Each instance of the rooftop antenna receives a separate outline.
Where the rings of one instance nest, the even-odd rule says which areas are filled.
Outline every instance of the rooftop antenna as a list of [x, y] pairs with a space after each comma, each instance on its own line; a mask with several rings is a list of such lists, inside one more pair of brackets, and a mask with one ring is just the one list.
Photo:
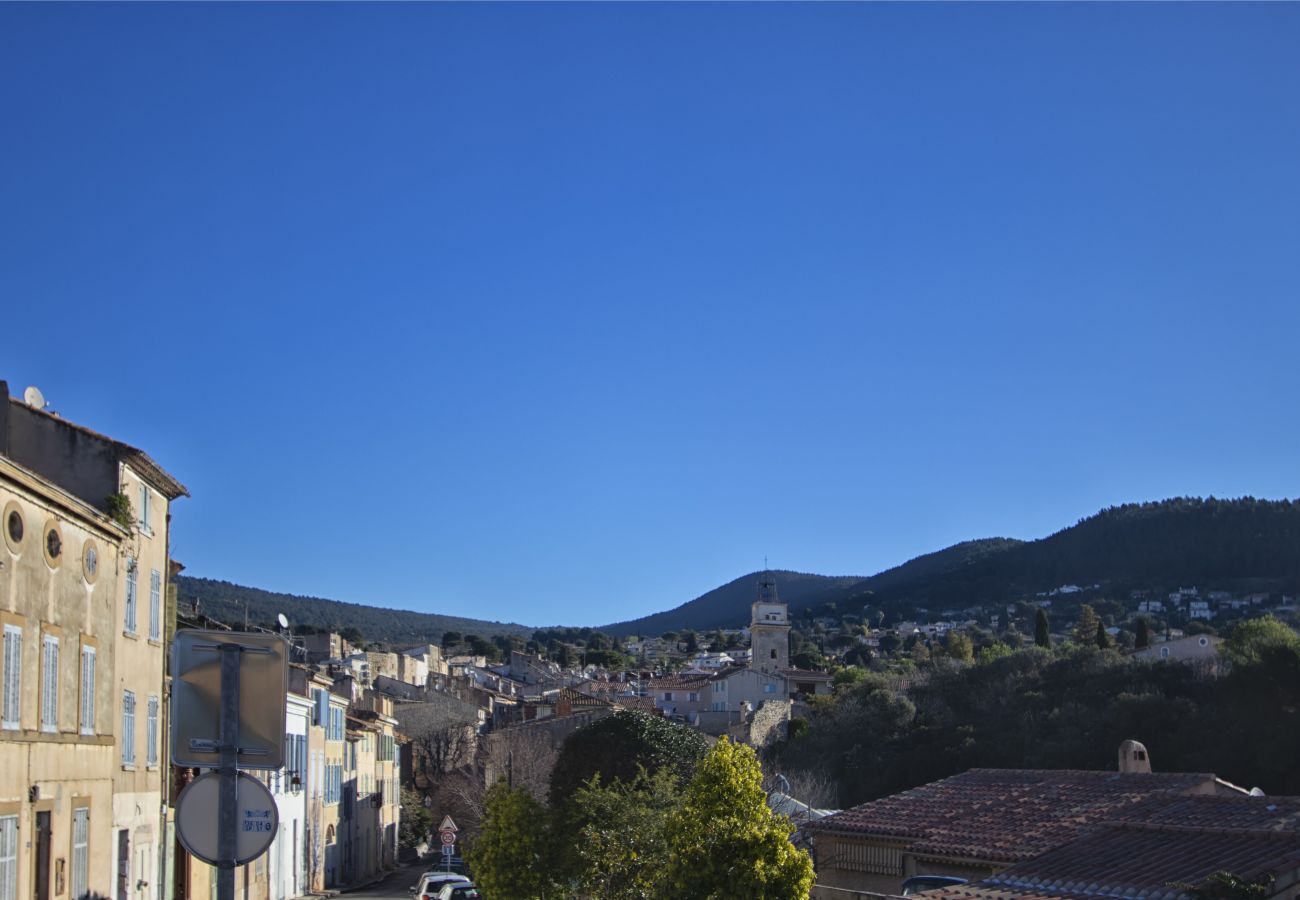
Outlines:
[[28, 406], [40, 410], [44, 410], [48, 405], [46, 400], [43, 394], [39, 388], [33, 385], [26, 388], [24, 392], [24, 400]]

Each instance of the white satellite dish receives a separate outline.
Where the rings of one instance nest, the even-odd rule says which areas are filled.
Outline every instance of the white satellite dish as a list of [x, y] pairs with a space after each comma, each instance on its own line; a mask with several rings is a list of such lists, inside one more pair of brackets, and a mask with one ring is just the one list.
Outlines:
[[286, 629], [289, 627], [289, 622], [286, 616], [282, 613], [277, 615], [277, 620], [281, 628]]
[[42, 410], [46, 408], [47, 402], [42, 392], [35, 386], [28, 386], [24, 392], [24, 400], [28, 406]]

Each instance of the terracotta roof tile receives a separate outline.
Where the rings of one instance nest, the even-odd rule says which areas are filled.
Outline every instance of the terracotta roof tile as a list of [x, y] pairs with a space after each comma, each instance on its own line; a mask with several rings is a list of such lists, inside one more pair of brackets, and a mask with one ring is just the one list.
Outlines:
[[913, 839], [908, 852], [926, 855], [983, 859], [1006, 862], [1029, 859], [1072, 840], [1083, 827], [1113, 818], [1117, 811], [1155, 796], [1184, 793], [1213, 782], [1212, 775], [1175, 773], [1131, 774], [1092, 771], [971, 769], [965, 773], [849, 809], [814, 823], [810, 828]]

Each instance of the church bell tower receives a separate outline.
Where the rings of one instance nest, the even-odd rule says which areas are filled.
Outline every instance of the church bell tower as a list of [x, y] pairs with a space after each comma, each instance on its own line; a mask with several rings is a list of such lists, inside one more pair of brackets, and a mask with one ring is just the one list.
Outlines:
[[760, 578], [758, 596], [752, 607], [752, 619], [750, 627], [752, 653], [750, 667], [770, 674], [789, 667], [789, 636], [790, 628], [787, 605], [778, 599], [775, 579], [770, 571], [765, 571]]

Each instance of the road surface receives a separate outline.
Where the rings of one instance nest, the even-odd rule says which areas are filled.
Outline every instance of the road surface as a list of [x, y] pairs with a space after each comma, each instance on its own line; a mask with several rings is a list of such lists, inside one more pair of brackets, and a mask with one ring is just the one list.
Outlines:
[[396, 870], [381, 881], [356, 891], [344, 892], [339, 900], [360, 900], [366, 898], [389, 900], [411, 900], [410, 888], [414, 886], [422, 873], [434, 867], [430, 861], [423, 861]]

